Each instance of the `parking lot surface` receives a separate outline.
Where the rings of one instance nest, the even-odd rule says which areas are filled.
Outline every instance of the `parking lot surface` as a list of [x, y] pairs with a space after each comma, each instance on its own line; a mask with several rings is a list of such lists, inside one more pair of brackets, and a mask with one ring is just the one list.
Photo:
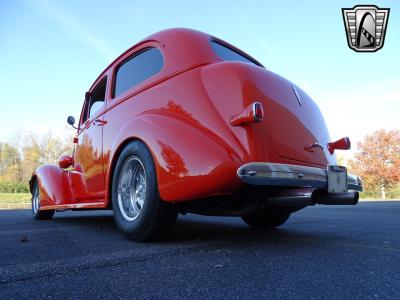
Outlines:
[[165, 241], [154, 243], [137, 243], [125, 240], [115, 226], [111, 211], [67, 212], [57, 213], [51, 221], [34, 221], [29, 210], [0, 210], [0, 299], [17, 298], [159, 298], [235, 298], [338, 299], [400, 299], [400, 201], [361, 202], [358, 206], [324, 206], [310, 207], [294, 214], [285, 225], [273, 231], [256, 231], [246, 226], [239, 218], [194, 216], [190, 215], [180, 216], [176, 226]]

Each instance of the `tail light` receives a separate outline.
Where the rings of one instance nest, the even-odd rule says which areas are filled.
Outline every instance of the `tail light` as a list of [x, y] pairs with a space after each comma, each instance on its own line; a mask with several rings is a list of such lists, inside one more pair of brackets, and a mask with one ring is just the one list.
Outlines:
[[348, 137], [344, 137], [344, 138], [337, 140], [338, 141], [328, 143], [327, 146], [328, 150], [330, 154], [333, 154], [336, 149], [343, 150], [347, 150], [351, 149], [351, 143], [349, 138]]
[[232, 117], [230, 121], [232, 126], [239, 126], [254, 122], [259, 122], [263, 120], [264, 114], [263, 107], [261, 103], [259, 102], [255, 102], [245, 108], [242, 112]]

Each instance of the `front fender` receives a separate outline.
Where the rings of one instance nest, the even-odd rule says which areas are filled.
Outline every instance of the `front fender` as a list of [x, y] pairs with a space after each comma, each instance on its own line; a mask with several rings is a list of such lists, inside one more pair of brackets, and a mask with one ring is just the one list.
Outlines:
[[72, 196], [68, 178], [68, 173], [60, 168], [59, 166], [52, 164], [46, 164], [48, 165], [43, 165], [36, 169], [34, 173], [30, 182], [32, 193], [32, 188], [33, 180], [37, 180], [39, 188], [40, 200], [40, 207], [43, 208], [43, 207], [56, 205], [68, 203]]
[[[241, 164], [239, 157], [220, 137], [194, 120], [184, 116], [163, 111], [162, 113], [147, 112], [136, 117], [127, 123], [116, 138], [110, 153], [111, 162], [108, 171], [108, 183], [112, 183], [112, 169], [118, 159], [118, 155], [126, 143], [133, 139], [138, 139], [144, 142], [152, 153], [155, 165], [160, 195], [163, 200], [173, 202], [196, 199], [214, 195], [229, 194], [238, 189], [242, 184], [236, 175], [236, 171]], [[109, 189], [112, 184], [107, 184]]]

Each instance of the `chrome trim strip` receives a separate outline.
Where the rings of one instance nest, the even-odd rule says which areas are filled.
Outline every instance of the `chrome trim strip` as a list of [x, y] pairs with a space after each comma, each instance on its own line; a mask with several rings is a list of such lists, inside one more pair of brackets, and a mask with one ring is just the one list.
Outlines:
[[296, 87], [294, 86], [296, 85], [292, 85], [292, 89], [300, 106], [302, 105], [302, 103], [300, 95]]
[[[303, 187], [319, 188], [326, 189], [328, 185], [327, 169], [318, 168], [305, 166], [285, 164], [258, 162], [253, 162], [241, 166], [237, 171], [238, 177], [245, 183], [253, 185], [278, 186]], [[348, 188], [350, 190], [362, 191], [362, 186], [361, 179], [357, 176], [351, 174], [347, 174]]]
[[90, 208], [104, 208], [106, 207], [105, 202], [94, 202], [90, 203], [86, 203], [66, 204], [60, 204], [45, 206], [40, 207], [39, 210], [46, 210], [57, 209], [55, 210], [62, 209], [71, 209]]
[[263, 120], [263, 116], [262, 118], [258, 118], [256, 115], [256, 105], [260, 105], [262, 110], [263, 108], [263, 107], [261, 103], [259, 102], [254, 102], [252, 105], [253, 119], [255, 122], [259, 122]]

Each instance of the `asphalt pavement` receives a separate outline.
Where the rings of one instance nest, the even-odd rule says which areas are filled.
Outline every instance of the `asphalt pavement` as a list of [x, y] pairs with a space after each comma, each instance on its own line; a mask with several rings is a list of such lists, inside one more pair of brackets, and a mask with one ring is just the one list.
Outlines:
[[155, 243], [137, 243], [125, 240], [115, 226], [111, 211], [64, 212], [57, 213], [51, 221], [34, 221], [29, 210], [0, 210], [0, 299], [43, 298], [73, 299], [110, 298], [150, 299], [179, 298], [204, 299], [222, 298], [227, 299], [351, 299], [400, 299], [400, 201], [361, 203], [357, 206], [322, 206], [310, 207], [294, 214], [285, 225], [273, 231], [256, 231], [246, 226], [240, 218], [196, 216], [192, 215], [180, 216], [176, 225], [166, 241]]

